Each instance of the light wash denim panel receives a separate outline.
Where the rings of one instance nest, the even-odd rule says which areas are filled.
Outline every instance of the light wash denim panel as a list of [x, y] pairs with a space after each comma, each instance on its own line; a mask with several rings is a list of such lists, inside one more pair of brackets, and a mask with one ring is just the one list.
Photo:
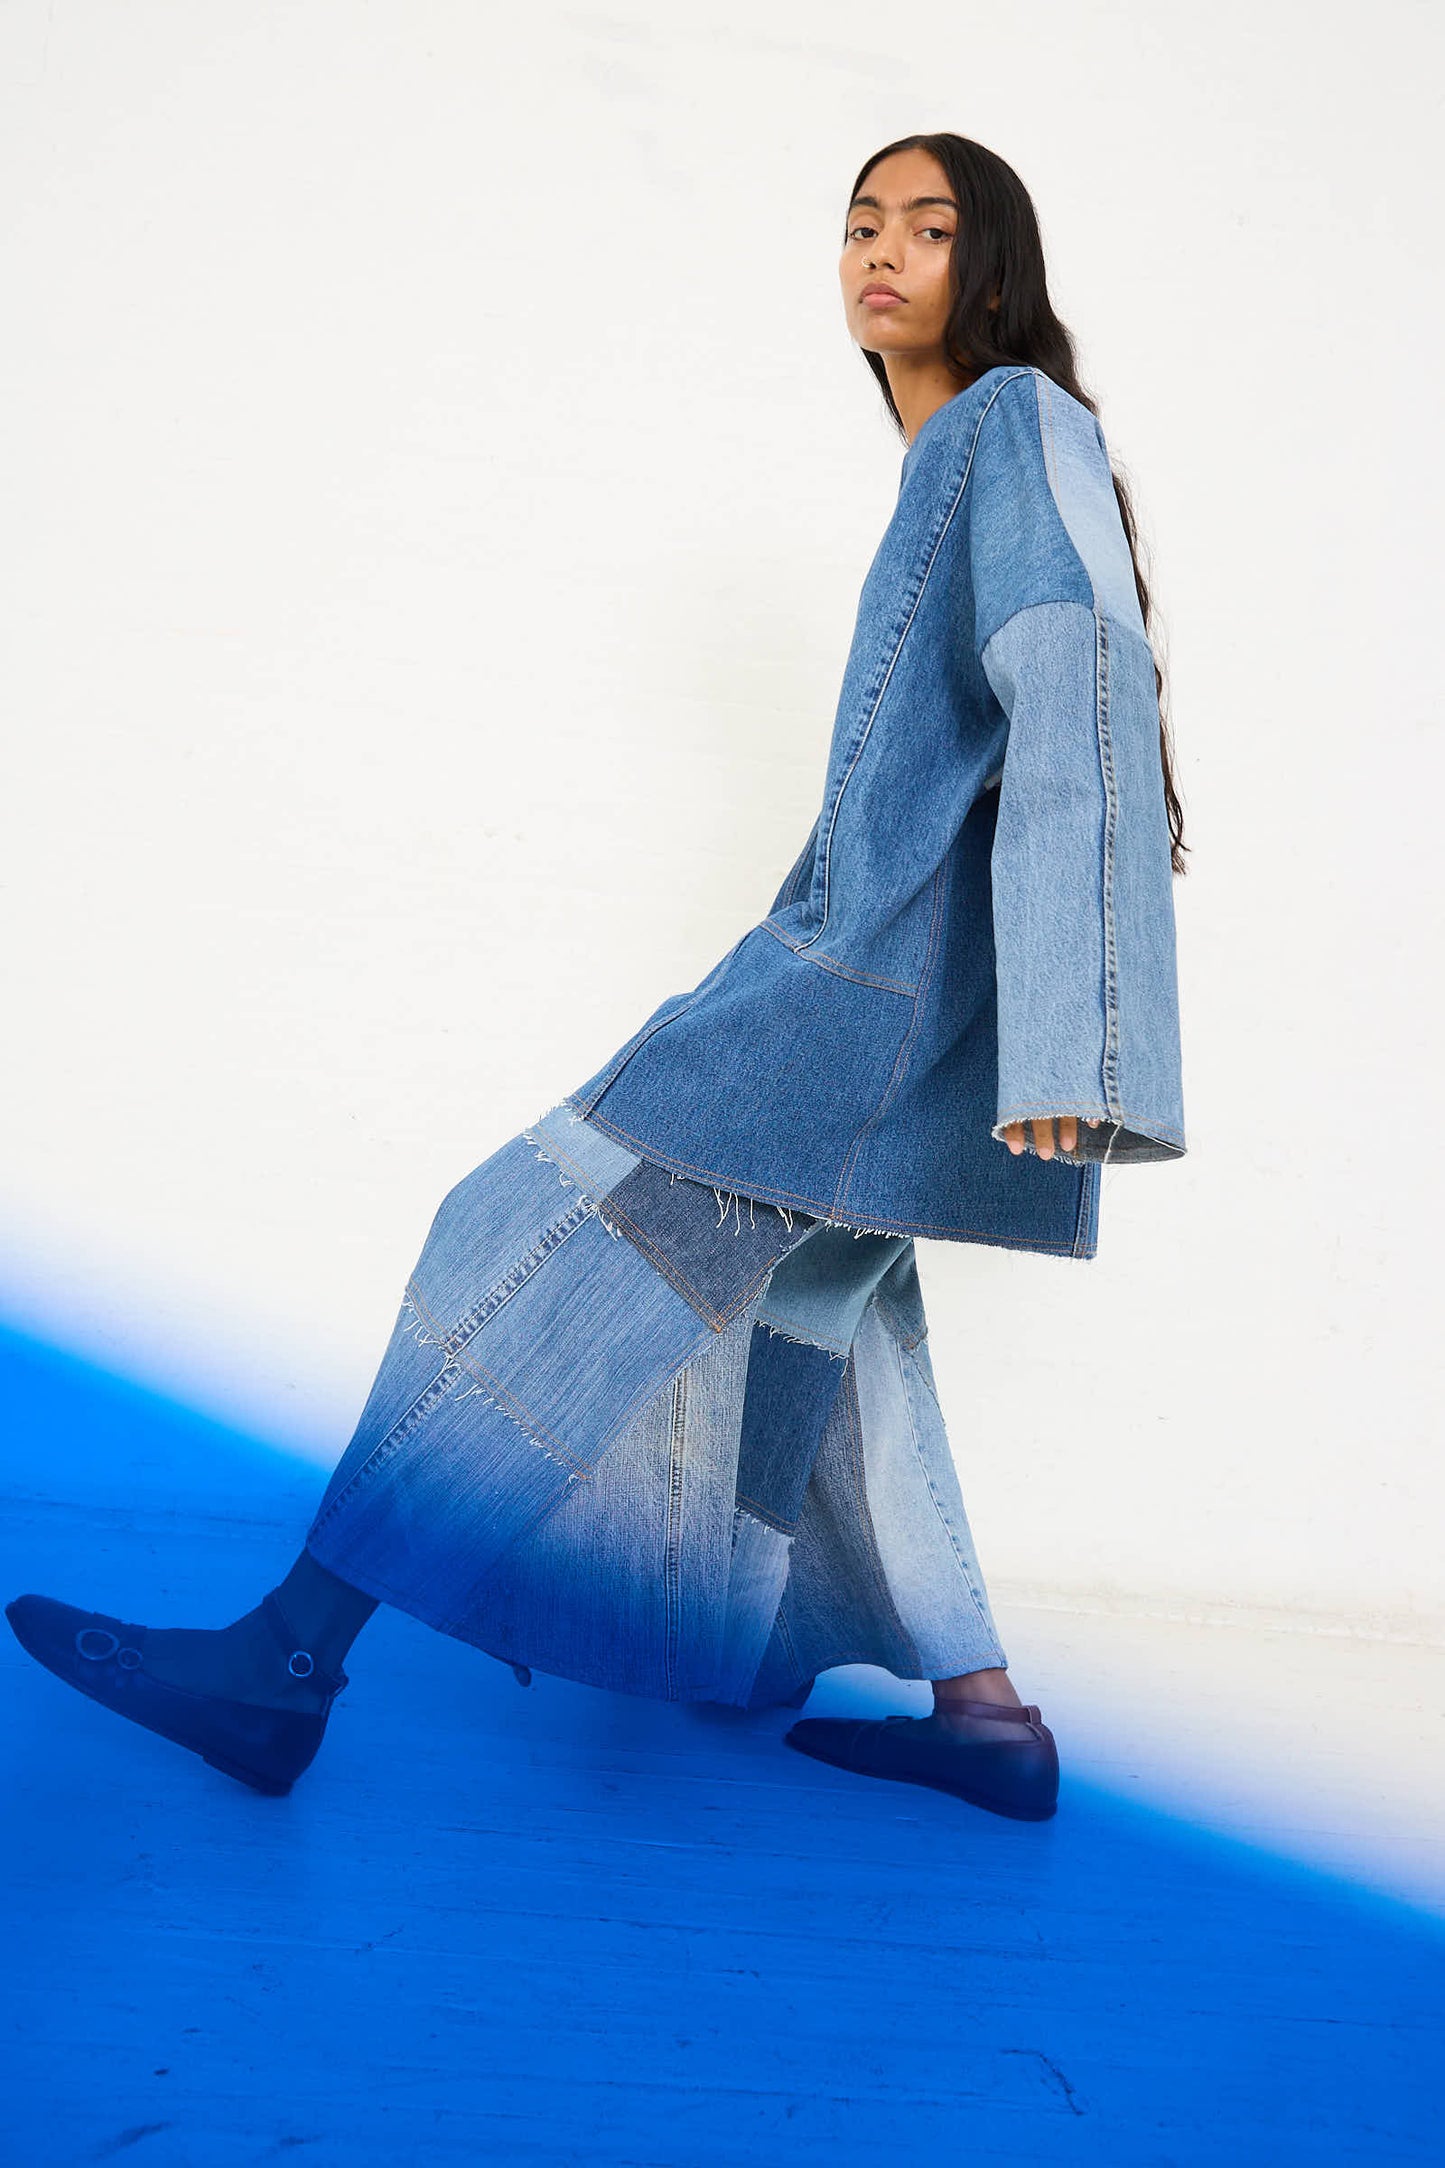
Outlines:
[[627, 1149], [562, 1101], [458, 1182], [439, 1204], [353, 1436], [327, 1484], [305, 1542], [316, 1559], [357, 1587], [517, 1667], [654, 1698], [771, 1706], [832, 1665], [867, 1661], [910, 1679], [945, 1677], [1005, 1663], [973, 1544], [926, 1351], [926, 1322], [912, 1237], [863, 1233], [675, 1176]]
[[[865, 579], [834, 725], [820, 812], [771, 908], [694, 987], [666, 999], [570, 1100], [621, 1145], [692, 1179], [867, 1228], [1090, 1258], [1096, 1253], [1100, 1165], [1171, 1160], [1185, 1151], [1172, 877], [1154, 675], [1104, 438], [1093, 415], [1036, 368], [993, 368], [930, 415], [904, 456], [897, 505]], [[1100, 1120], [1053, 1160], [1010, 1153], [1002, 1133], [1012, 1121], [1067, 1113]]]

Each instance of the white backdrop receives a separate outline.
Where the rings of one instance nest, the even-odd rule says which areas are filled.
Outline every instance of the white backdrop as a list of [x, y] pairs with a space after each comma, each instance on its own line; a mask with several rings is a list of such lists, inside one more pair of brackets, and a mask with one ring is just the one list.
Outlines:
[[848, 184], [867, 153], [917, 127], [974, 134], [1017, 165], [1043, 216], [1055, 295], [1140, 506], [1163, 615], [1193, 870], [1177, 884], [1190, 1156], [1176, 1166], [1107, 1169], [1095, 1263], [920, 1243], [936, 1365], [984, 1563], [1000, 1595], [1424, 1638], [1441, 1628], [1438, 1376], [1440, 855], [1436, 230], [1426, 149], [1442, 55], [1425, 9], [1124, 4], [922, 5], [896, 19], [857, 3], [497, 8], [410, 0], [10, 1], [2, 13], [6, 983], [4, 1303], [12, 1322], [331, 1463], [348, 1437], [441, 1192], [600, 1063], [665, 994], [691, 985], [766, 907], [812, 821], [859, 583], [893, 503], [902, 449], [844, 326], [834, 271]]

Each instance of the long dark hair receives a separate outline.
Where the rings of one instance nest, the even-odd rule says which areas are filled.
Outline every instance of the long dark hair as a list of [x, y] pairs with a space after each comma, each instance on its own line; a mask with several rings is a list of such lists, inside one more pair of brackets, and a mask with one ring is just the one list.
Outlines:
[[[1074, 339], [1054, 311], [1048, 295], [1042, 239], [1035, 207], [1019, 176], [1001, 157], [974, 141], [950, 132], [912, 134], [875, 152], [862, 167], [850, 193], [850, 208], [874, 167], [891, 154], [921, 148], [944, 169], [960, 211], [952, 254], [953, 301], [945, 331], [945, 359], [966, 381], [998, 365], [1035, 366], [1097, 417], [1097, 404], [1078, 380]], [[1142, 617], [1151, 646], [1160, 711], [1160, 753], [1174, 873], [1184, 873], [1183, 815], [1175, 784], [1163, 669], [1153, 643], [1151, 597], [1141, 566], [1131, 494], [1117, 470], [1110, 471], [1130, 552]], [[877, 379], [899, 432], [907, 436], [880, 355], [864, 349], [864, 358]]]

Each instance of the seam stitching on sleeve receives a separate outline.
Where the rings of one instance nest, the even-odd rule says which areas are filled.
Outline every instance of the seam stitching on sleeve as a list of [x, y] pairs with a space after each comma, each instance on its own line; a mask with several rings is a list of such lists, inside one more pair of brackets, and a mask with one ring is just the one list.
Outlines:
[[1112, 1119], [1120, 1120], [1118, 975], [1114, 889], [1114, 863], [1118, 802], [1109, 713], [1109, 663], [1108, 630], [1104, 616], [1096, 608], [1096, 717], [1101, 773], [1105, 797], [1102, 887], [1105, 980], [1104, 985], [1105, 1037], [1101, 1080], [1105, 1104]]

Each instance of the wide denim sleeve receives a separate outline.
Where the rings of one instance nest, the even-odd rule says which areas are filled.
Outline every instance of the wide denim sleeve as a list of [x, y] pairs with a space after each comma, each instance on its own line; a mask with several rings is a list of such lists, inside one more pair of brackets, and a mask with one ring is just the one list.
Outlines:
[[1074, 1161], [1143, 1162], [1176, 1158], [1185, 1152], [1171, 844], [1163, 786], [1155, 676], [1102, 437], [1088, 411], [1031, 371], [989, 447], [976, 517], [976, 563], [983, 567], [980, 661], [1007, 722], [991, 868], [998, 1011], [998, 1096], [994, 1137], [1014, 1122], [1071, 1113], [1080, 1117]]

